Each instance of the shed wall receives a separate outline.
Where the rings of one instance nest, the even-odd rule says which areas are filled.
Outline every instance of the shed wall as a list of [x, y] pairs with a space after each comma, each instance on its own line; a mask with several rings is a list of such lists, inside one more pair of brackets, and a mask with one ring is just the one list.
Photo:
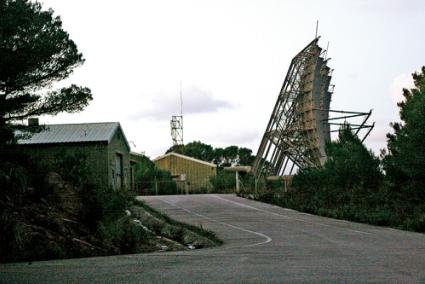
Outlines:
[[84, 155], [89, 166], [88, 170], [88, 174], [92, 182], [103, 188], [108, 186], [109, 182], [108, 181], [107, 159], [108, 155], [107, 144], [99, 143], [64, 143], [60, 144], [33, 144], [21, 145], [22, 149], [28, 153], [31, 158], [39, 161], [48, 165], [52, 165], [57, 161], [66, 156], [74, 156], [80, 153]]
[[107, 155], [108, 163], [108, 174], [111, 187], [115, 189], [119, 189], [120, 182], [118, 181], [120, 178], [117, 172], [117, 156], [121, 156], [122, 160], [122, 168], [123, 172], [122, 175], [121, 189], [129, 190], [131, 186], [131, 179], [132, 181], [130, 166], [130, 150], [125, 140], [124, 135], [120, 129], [118, 129], [112, 139], [108, 146], [108, 151]]
[[210, 166], [176, 156], [170, 155], [155, 161], [156, 166], [161, 169], [166, 170], [170, 172], [172, 176], [177, 177], [186, 176], [186, 180], [177, 183], [179, 187], [182, 187], [188, 191], [192, 193], [199, 192], [208, 192], [212, 187], [210, 182], [210, 178], [216, 175], [216, 167]]

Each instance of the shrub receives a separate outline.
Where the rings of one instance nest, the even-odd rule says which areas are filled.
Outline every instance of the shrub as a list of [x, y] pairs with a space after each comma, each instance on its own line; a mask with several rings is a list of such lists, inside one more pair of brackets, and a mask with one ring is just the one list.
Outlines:
[[137, 251], [138, 246], [148, 238], [147, 233], [142, 227], [134, 223], [128, 216], [123, 216], [111, 222], [105, 227], [107, 236], [111, 241], [114, 246], [118, 247], [121, 253], [133, 253]]
[[156, 195], [154, 194], [164, 195], [177, 194], [178, 190], [176, 182], [172, 178], [170, 172], [162, 170], [156, 167], [155, 164], [146, 157], [143, 157], [143, 160], [137, 165], [136, 172], [136, 184], [141, 190], [140, 194], [151, 195]]
[[210, 183], [211, 183], [213, 187], [213, 191], [217, 193], [222, 193], [233, 192], [235, 187], [236, 187], [235, 174], [234, 172], [229, 172], [225, 171], [221, 168], [217, 169], [217, 175], [210, 178]]

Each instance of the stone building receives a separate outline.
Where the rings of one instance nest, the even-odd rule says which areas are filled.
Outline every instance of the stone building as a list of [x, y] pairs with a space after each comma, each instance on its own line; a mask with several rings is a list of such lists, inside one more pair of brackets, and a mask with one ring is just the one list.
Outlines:
[[103, 188], [110, 187], [117, 190], [121, 189], [125, 190], [134, 189], [134, 182], [135, 168], [137, 161], [137, 154], [131, 153], [129, 144], [121, 127], [119, 122], [108, 122], [102, 123], [62, 124], [48, 125], [40, 132], [35, 134], [28, 139], [21, 139], [17, 141], [29, 155], [34, 159], [38, 159], [42, 162], [52, 164], [58, 159], [65, 156], [80, 154], [86, 158], [88, 169], [88, 173], [93, 183]]

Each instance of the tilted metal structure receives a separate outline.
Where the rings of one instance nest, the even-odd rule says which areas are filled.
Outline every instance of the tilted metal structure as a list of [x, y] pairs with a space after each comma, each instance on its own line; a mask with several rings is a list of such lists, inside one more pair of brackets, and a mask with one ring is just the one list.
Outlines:
[[317, 167], [323, 165], [326, 160], [325, 145], [331, 138], [331, 126], [342, 123], [332, 123], [328, 121], [358, 116], [365, 116], [364, 121], [358, 127], [356, 135], [360, 129], [370, 127], [368, 134], [373, 127], [365, 124], [370, 113], [334, 111], [341, 113], [348, 113], [349, 115], [337, 118], [329, 118], [331, 98], [334, 86], [330, 84], [332, 71], [327, 64], [326, 53], [318, 45], [318, 37], [311, 42], [293, 58], [265, 132], [259, 147], [252, 171], [255, 177], [266, 176], [280, 176], [287, 172], [291, 173], [294, 168]]

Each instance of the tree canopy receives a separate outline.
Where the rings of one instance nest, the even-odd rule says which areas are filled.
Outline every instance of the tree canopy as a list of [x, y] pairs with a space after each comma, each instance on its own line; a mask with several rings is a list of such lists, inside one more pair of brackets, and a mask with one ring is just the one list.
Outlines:
[[388, 153], [384, 158], [384, 168], [393, 186], [401, 190], [410, 188], [408, 195], [412, 195], [420, 199], [425, 197], [425, 134], [425, 65], [420, 72], [412, 74], [415, 87], [409, 90], [403, 88], [404, 101], [398, 103], [400, 110], [400, 118], [402, 122], [391, 123], [395, 133], [387, 134], [388, 149]]
[[251, 165], [256, 157], [252, 155], [252, 150], [243, 147], [239, 147], [234, 145], [223, 148], [214, 148], [210, 145], [203, 143], [199, 141], [194, 141], [183, 145], [174, 146], [167, 150], [166, 153], [173, 152], [182, 154], [198, 159], [210, 162], [213, 162], [222, 166], [229, 166], [238, 156], [240, 165]]
[[74, 68], [82, 64], [84, 60], [75, 43], [69, 38], [69, 34], [62, 29], [62, 23], [60, 17], [53, 15], [53, 10], [43, 11], [40, 3], [26, 0], [0, 0], [0, 133], [0, 143], [11, 141], [13, 124], [28, 117], [46, 114], [56, 115], [60, 112], [75, 112], [80, 111], [86, 106], [92, 98], [90, 89], [72, 84], [73, 85], [56, 90], [51, 89], [52, 83], [65, 79], [72, 73]]
[[356, 135], [354, 135], [349, 125], [346, 125], [341, 128], [339, 132], [338, 140], [328, 144], [326, 148], [326, 153], [328, 158], [324, 165], [324, 169], [328, 175], [327, 180], [333, 186], [344, 190], [364, 188], [365, 189], [372, 189], [376, 188], [382, 180], [382, 174], [380, 168], [380, 160], [369, 150], [365, 146]]
[[308, 168], [300, 170], [300, 172], [294, 176], [293, 187], [294, 191], [305, 192], [309, 197], [302, 202], [313, 202], [317, 206], [323, 206], [329, 208], [352, 202], [358, 202], [370, 196], [379, 186], [383, 179], [378, 158], [362, 144], [358, 137], [354, 134], [348, 125], [340, 129], [339, 136], [337, 141], [331, 142], [326, 145], [327, 160], [322, 168]]

